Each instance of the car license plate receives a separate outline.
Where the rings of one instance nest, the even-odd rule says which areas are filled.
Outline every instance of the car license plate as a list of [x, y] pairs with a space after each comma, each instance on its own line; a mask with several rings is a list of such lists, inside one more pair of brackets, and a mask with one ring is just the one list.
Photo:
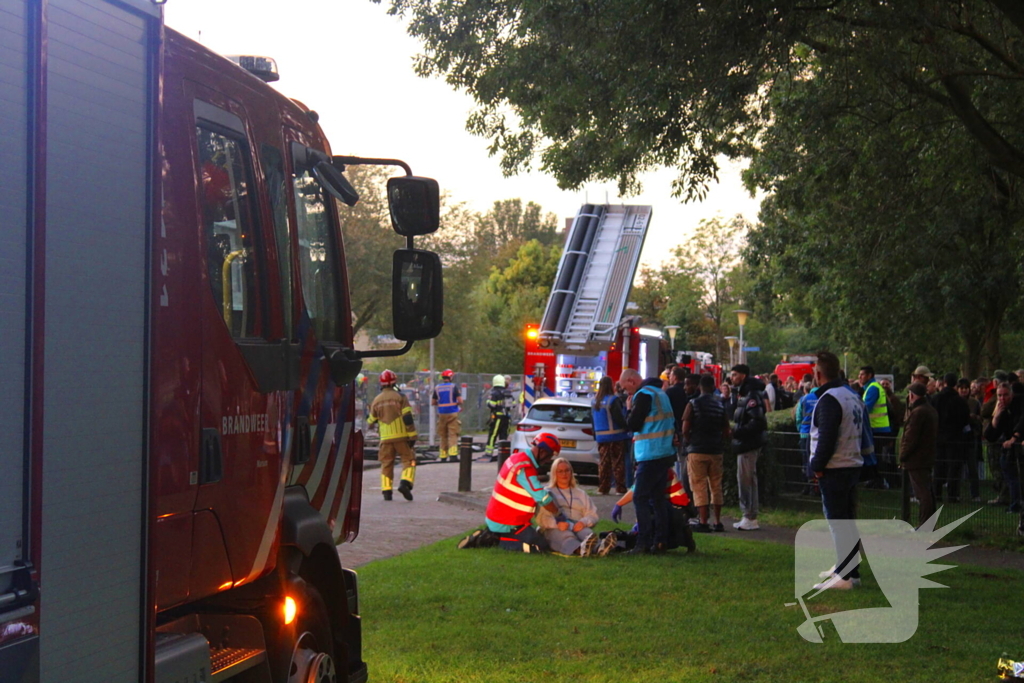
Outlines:
[[560, 443], [562, 448], [576, 448], [577, 444], [576, 440], [560, 439]]

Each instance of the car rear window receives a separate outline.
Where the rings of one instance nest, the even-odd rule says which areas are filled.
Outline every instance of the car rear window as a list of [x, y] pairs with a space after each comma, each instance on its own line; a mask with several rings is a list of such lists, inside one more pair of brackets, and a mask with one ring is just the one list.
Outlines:
[[549, 422], [576, 424], [592, 424], [591, 410], [589, 406], [549, 405], [535, 405], [529, 411], [528, 418], [533, 420]]

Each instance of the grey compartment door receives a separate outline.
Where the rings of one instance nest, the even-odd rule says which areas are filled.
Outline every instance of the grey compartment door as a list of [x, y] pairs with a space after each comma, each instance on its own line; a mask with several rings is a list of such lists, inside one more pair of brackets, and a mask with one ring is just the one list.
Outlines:
[[143, 680], [146, 487], [147, 343], [152, 185], [151, 122], [155, 87], [153, 22], [160, 21], [159, 9], [150, 3], [95, 0], [48, 0], [44, 25], [47, 34], [45, 299], [40, 637], [41, 681], [57, 683], [96, 681], [132, 683]]
[[4, 161], [0, 165], [0, 597], [11, 589], [12, 575], [23, 556], [25, 527], [26, 442], [25, 435], [26, 370], [28, 363], [26, 336], [27, 312], [28, 237], [29, 223], [28, 203], [29, 141], [31, 132], [29, 124], [29, 6], [26, 0], [0, 0], [0, 158]]

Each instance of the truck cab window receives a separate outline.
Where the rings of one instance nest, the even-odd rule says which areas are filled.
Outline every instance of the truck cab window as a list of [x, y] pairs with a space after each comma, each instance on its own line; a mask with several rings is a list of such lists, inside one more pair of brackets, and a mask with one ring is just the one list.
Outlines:
[[258, 308], [260, 301], [254, 237], [255, 226], [252, 209], [246, 147], [241, 141], [200, 125], [196, 127], [202, 185], [201, 190], [202, 227], [205, 239], [208, 276], [215, 302], [234, 338], [253, 338], [261, 336]]
[[308, 169], [297, 168], [294, 180], [294, 186], [301, 282], [306, 309], [314, 332], [320, 341], [342, 341], [342, 332], [338, 293], [338, 254], [328, 210], [329, 206], [317, 181]]
[[261, 155], [264, 169], [265, 181], [271, 204], [280, 278], [284, 327], [284, 335], [290, 339], [294, 337], [292, 321], [292, 288], [291, 275], [292, 271], [290, 226], [287, 217], [287, 185], [282, 154], [277, 148], [264, 144], [261, 148]]

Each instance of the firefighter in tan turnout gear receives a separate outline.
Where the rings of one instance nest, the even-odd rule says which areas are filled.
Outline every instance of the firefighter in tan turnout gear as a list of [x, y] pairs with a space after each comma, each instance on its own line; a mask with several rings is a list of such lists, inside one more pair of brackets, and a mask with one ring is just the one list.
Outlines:
[[458, 446], [461, 427], [460, 414], [463, 399], [458, 385], [453, 382], [455, 372], [449, 368], [441, 372], [442, 383], [436, 386], [432, 399], [432, 403], [436, 408], [438, 414], [437, 431], [440, 442], [440, 462], [458, 461]]
[[370, 414], [367, 421], [369, 425], [379, 424], [380, 441], [379, 458], [381, 465], [381, 489], [385, 501], [392, 501], [392, 491], [395, 456], [399, 456], [402, 461], [401, 479], [398, 490], [406, 500], [413, 500], [412, 490], [414, 484], [416, 463], [413, 448], [417, 435], [414, 419], [408, 399], [394, 388], [397, 378], [396, 374], [388, 369], [380, 373], [381, 392], [374, 399], [370, 408]]

